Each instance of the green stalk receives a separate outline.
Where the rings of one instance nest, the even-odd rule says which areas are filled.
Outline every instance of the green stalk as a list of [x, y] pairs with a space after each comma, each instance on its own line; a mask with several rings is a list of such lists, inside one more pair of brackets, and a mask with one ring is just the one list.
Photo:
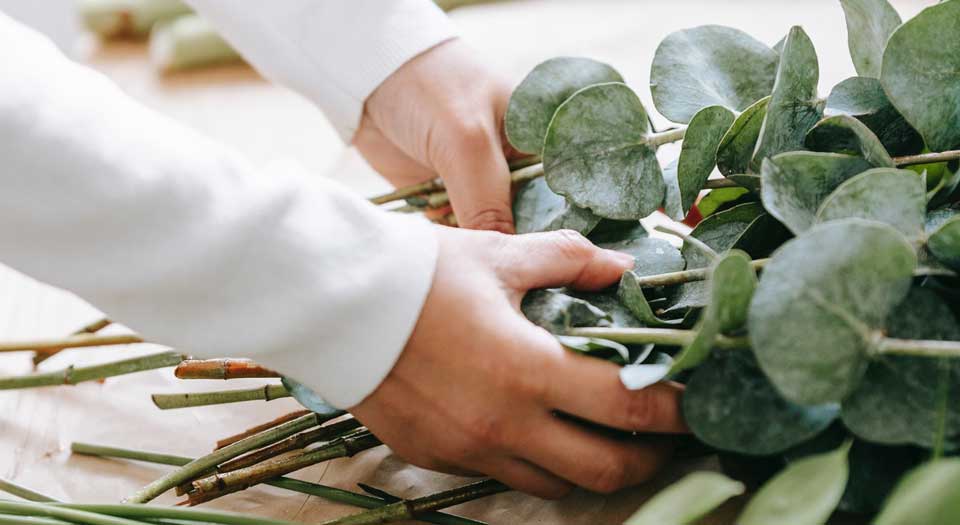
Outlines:
[[374, 525], [409, 519], [417, 519], [422, 513], [457, 505], [509, 490], [506, 486], [495, 480], [486, 480], [421, 498], [397, 502], [369, 511], [326, 522], [324, 525]]
[[944, 162], [955, 160], [960, 160], [960, 150], [950, 150], [952, 151], [937, 152], [898, 157], [893, 158], [895, 166], [904, 166]]
[[[264, 482], [266, 485], [322, 498], [332, 501], [367, 509], [378, 508], [386, 504], [383, 499], [356, 493], [337, 488], [283, 477]], [[128, 449], [74, 442], [71, 446], [73, 453], [108, 458], [118, 458], [179, 467], [183, 467], [195, 461], [195, 458]], [[421, 517], [422, 520], [439, 525], [485, 525], [481, 522], [443, 513], [431, 513]]]
[[69, 348], [93, 347], [142, 343], [144, 341], [139, 335], [129, 334], [99, 335], [84, 333], [57, 339], [51, 339], [29, 340], [0, 343], [0, 353], [9, 352], [31, 351], [38, 352], [54, 352]]
[[[568, 331], [567, 335], [586, 337], [592, 337], [605, 339], [626, 344], [652, 344], [672, 346], [688, 346], [696, 336], [697, 332], [692, 330], [660, 328], [575, 328]], [[720, 335], [714, 340], [713, 347], [721, 349], [746, 349], [750, 347], [747, 337], [732, 337]]]
[[658, 133], [653, 133], [647, 136], [644, 142], [654, 148], [667, 144], [683, 140], [688, 127], [684, 126], [669, 131]]
[[70, 523], [65, 521], [49, 518], [32, 517], [28, 516], [6, 515], [0, 514], [0, 525], [67, 525]]
[[121, 518], [61, 507], [47, 503], [6, 501], [0, 500], [0, 514], [9, 514], [36, 517], [47, 517], [77, 523], [89, 525], [144, 525], [143, 522]]
[[878, 345], [877, 350], [879, 354], [921, 357], [935, 357], [960, 358], [960, 341], [920, 340], [913, 340], [890, 338], [883, 338]]
[[175, 352], [168, 351], [155, 354], [97, 365], [82, 367], [71, 366], [64, 369], [52, 372], [30, 374], [21, 376], [0, 377], [0, 390], [28, 388], [61, 385], [74, 385], [82, 382], [91, 381], [138, 372], [174, 366], [180, 363], [184, 359], [181, 355]]
[[227, 525], [301, 525], [293, 522], [252, 516], [244, 514], [177, 507], [168, 507], [137, 505], [107, 504], [58, 504], [54, 506], [115, 517], [141, 520], [166, 519], [212, 523]]
[[232, 403], [261, 400], [268, 401], [292, 396], [283, 385], [267, 385], [250, 389], [229, 390], [199, 393], [155, 394], [150, 396], [157, 408], [164, 410]]
[[290, 437], [263, 448], [220, 465], [217, 471], [224, 473], [249, 467], [291, 451], [302, 449], [315, 443], [332, 441], [363, 426], [358, 420], [351, 418], [346, 420], [316, 428]]
[[195, 460], [146, 486], [131, 496], [128, 501], [132, 503], [145, 503], [151, 501], [161, 494], [214, 468], [218, 465], [253, 450], [258, 449], [295, 434], [313, 427], [318, 426], [332, 418], [341, 416], [343, 412], [336, 412], [325, 416], [315, 413], [309, 414], [241, 440]]
[[55, 502], [58, 500], [14, 483], [11, 481], [0, 477], [0, 492], [4, 492], [28, 501], [35, 502]]
[[681, 238], [684, 242], [694, 247], [709, 259], [715, 259], [718, 255], [716, 251], [699, 239], [690, 235], [664, 225], [657, 225], [654, 229], [660, 232]]
[[[645, 288], [677, 285], [692, 282], [703, 281], [709, 278], [709, 270], [705, 268], [696, 269], [639, 277], [638, 282], [640, 286]], [[756, 270], [760, 270], [769, 263], [770, 258], [764, 258], [751, 261], [751, 266]]]
[[[94, 334], [112, 324], [111, 320], [103, 318], [82, 327], [71, 334], [73, 336], [85, 334]], [[40, 351], [34, 353], [33, 363], [35, 367], [44, 361], [52, 357], [61, 351], [63, 349], [54, 349], [56, 350]]]

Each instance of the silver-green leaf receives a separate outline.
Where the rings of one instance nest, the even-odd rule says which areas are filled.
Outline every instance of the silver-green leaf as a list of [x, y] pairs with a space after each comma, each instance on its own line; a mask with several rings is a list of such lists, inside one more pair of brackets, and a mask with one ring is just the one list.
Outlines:
[[717, 163], [717, 152], [721, 140], [734, 121], [734, 113], [722, 106], [709, 106], [696, 113], [690, 122], [682, 146], [677, 168], [676, 183], [678, 187], [679, 206], [667, 204], [667, 208], [673, 210], [671, 217], [676, 220], [682, 220], [693, 205]]
[[956, 271], [960, 271], [960, 216], [954, 216], [936, 229], [929, 237], [927, 243], [927, 247], [933, 256], [940, 262]]
[[539, 178], [529, 182], [517, 192], [513, 206], [516, 232], [521, 234], [525, 233], [572, 229], [584, 235], [589, 234], [602, 219], [589, 211], [571, 204], [563, 197], [551, 191], [544, 179]]
[[823, 202], [817, 212], [816, 219], [817, 223], [852, 217], [856, 217], [885, 223], [894, 227], [910, 240], [919, 240], [923, 233], [926, 214], [926, 184], [924, 178], [912, 171], [892, 168], [874, 168], [854, 176], [839, 185]]
[[901, 23], [901, 18], [895, 9], [885, 0], [841, 0], [841, 4], [845, 13], [850, 54], [859, 75], [866, 77], [879, 78], [881, 70], [883, 54], [888, 38]]
[[874, 525], [955, 525], [960, 514], [960, 458], [948, 458], [930, 462], [915, 469], [902, 479], [888, 499], [883, 509], [874, 521]]
[[876, 167], [895, 167], [895, 164], [878, 137], [863, 123], [855, 118], [847, 115], [838, 115], [823, 119], [814, 126], [808, 133], [805, 140], [805, 146], [813, 151], [841, 153], [860, 156]]
[[692, 525], [729, 499], [744, 493], [745, 488], [743, 484], [718, 473], [706, 471], [692, 473], [662, 490], [647, 502], [632, 516], [623, 525]]
[[737, 118], [723, 137], [718, 148], [717, 157], [718, 170], [725, 176], [747, 173], [750, 167], [750, 163], [759, 138], [770, 97], [768, 96], [759, 100], [743, 111]]

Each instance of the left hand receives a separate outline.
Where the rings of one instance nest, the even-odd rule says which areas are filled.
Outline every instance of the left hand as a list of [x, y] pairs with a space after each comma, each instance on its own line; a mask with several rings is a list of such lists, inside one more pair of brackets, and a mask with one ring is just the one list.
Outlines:
[[394, 185], [400, 187], [431, 179], [439, 176], [444, 182], [460, 227], [513, 233], [510, 174], [507, 160], [518, 156], [505, 140], [502, 123], [512, 89], [511, 85], [478, 61], [474, 52], [460, 40], [454, 39], [438, 45], [413, 58], [390, 76], [367, 98], [360, 126], [352, 142], [371, 165]]

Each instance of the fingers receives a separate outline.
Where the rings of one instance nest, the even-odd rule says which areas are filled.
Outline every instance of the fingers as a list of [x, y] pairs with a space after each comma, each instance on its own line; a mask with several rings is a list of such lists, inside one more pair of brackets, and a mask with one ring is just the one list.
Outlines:
[[599, 424], [624, 430], [663, 433], [686, 433], [688, 429], [682, 417], [680, 406], [683, 388], [674, 383], [659, 383], [641, 390], [630, 391], [625, 388], [619, 378], [619, 367], [608, 362], [572, 353], [567, 351], [549, 366], [557, 368], [550, 371], [550, 376], [555, 379], [547, 390], [545, 400], [549, 407]]
[[482, 470], [490, 476], [516, 490], [546, 499], [559, 499], [568, 494], [573, 488], [572, 484], [522, 459], [502, 457], [492, 460], [482, 466]]
[[370, 166], [396, 187], [403, 187], [435, 178], [436, 174], [430, 169], [421, 164], [408, 155], [392, 142], [378, 129], [369, 116], [365, 114], [357, 131], [353, 138], [352, 142]]
[[670, 446], [665, 442], [643, 442], [636, 438], [617, 439], [601, 436], [570, 422], [545, 414], [542, 421], [531, 422], [538, 435], [546, 436], [515, 452], [556, 475], [579, 486], [601, 493], [610, 493], [625, 487], [638, 484], [651, 478], [670, 457]]
[[569, 230], [530, 234], [516, 237], [506, 244], [507, 253], [504, 260], [502, 277], [516, 289], [525, 291], [529, 289], [563, 286], [571, 286], [575, 288], [589, 290], [605, 288], [617, 282], [624, 272], [632, 268], [635, 260], [632, 256], [615, 251], [598, 248], [579, 233]]
[[452, 137], [449, 144], [432, 146], [431, 155], [434, 166], [444, 181], [452, 205], [460, 226], [471, 229], [490, 230], [506, 233], [514, 233], [511, 199], [511, 176], [498, 136], [498, 129], [491, 124], [477, 123], [473, 124], [459, 123], [452, 132], [458, 136]]

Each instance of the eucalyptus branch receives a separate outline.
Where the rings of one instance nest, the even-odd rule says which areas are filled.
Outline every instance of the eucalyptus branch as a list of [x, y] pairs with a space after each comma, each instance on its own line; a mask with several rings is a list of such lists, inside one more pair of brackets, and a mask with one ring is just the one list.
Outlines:
[[62, 520], [68, 522], [92, 525], [144, 525], [143, 522], [61, 507], [47, 503], [31, 502], [19, 502], [0, 500], [0, 514], [9, 514], [27, 516], [39, 516]]
[[[566, 335], [601, 338], [625, 344], [652, 344], [672, 346], [687, 346], [696, 338], [697, 332], [693, 330], [658, 328], [575, 328], [568, 331]], [[730, 337], [721, 335], [714, 340], [713, 347], [721, 349], [746, 349], [750, 347], [747, 337]]]
[[187, 360], [178, 365], [175, 371], [175, 377], [182, 379], [221, 379], [225, 380], [243, 378], [272, 378], [281, 377], [278, 373], [261, 366], [248, 359], [227, 359], [193, 360]]
[[417, 499], [400, 501], [369, 511], [326, 522], [324, 525], [373, 525], [411, 519], [417, 519], [424, 513], [457, 505], [510, 490], [507, 486], [495, 480], [487, 480]]
[[[71, 334], [71, 335], [94, 334], [113, 323], [107, 318], [103, 318], [82, 327]], [[36, 368], [39, 364], [60, 352], [63, 349], [55, 349], [53, 350], [46, 350], [36, 351], [33, 359], [33, 363]]]
[[295, 434], [320, 425], [328, 420], [341, 416], [344, 412], [336, 412], [328, 415], [323, 415], [312, 413], [241, 440], [193, 461], [181, 468], [147, 485], [132, 495], [127, 501], [134, 503], [145, 503], [151, 501], [161, 494], [185, 482], [213, 469], [218, 465], [251, 451], [271, 444]]
[[97, 365], [82, 367], [71, 366], [61, 370], [51, 372], [37, 373], [19, 376], [0, 377], [0, 390], [62, 385], [74, 385], [82, 382], [93, 381], [126, 374], [174, 366], [180, 363], [184, 359], [181, 355], [175, 352], [168, 351], [155, 354]]
[[710, 259], [715, 259], [718, 255], [716, 251], [715, 251], [702, 241], [693, 236], [663, 225], [657, 225], [654, 229], [660, 232], [678, 237], [698, 250]]
[[11, 352], [30, 351], [48, 353], [53, 353], [69, 348], [92, 347], [141, 343], [145, 342], [140, 336], [129, 334], [103, 335], [86, 334], [79, 334], [60, 339], [54, 339], [28, 340], [13, 342], [0, 343], [0, 352]]
[[662, 145], [679, 141], [683, 139], [687, 130], [687, 126], [683, 126], [668, 131], [650, 134], [644, 142], [652, 147], [656, 148]]
[[[438, 179], [434, 179], [395, 190], [385, 194], [368, 199], [374, 204], [380, 205], [422, 195], [444, 190], [445, 186], [442, 180]], [[517, 178], [519, 173], [524, 171], [527, 167], [539, 166], [539, 171], [542, 175], [542, 164], [539, 156], [529, 156], [509, 162], [510, 169], [514, 171], [514, 177]]]
[[[332, 501], [367, 509], [383, 507], [386, 503], [383, 499], [324, 485], [281, 477], [266, 482], [263, 484], [295, 492], [319, 497]], [[71, 446], [73, 453], [105, 458], [118, 458], [172, 466], [183, 467], [198, 459], [151, 452], [74, 442]], [[421, 520], [440, 525], [485, 525], [481, 522], [447, 514], [434, 512], [420, 517]], [[167, 507], [147, 507], [139, 505], [123, 505], [121, 509], [152, 508], [173, 510]], [[175, 519], [175, 516], [161, 516]], [[181, 510], [193, 510], [176, 507]]]
[[189, 495], [191, 505], [207, 502], [227, 494], [233, 493], [304, 468], [333, 459], [351, 456], [382, 444], [379, 439], [367, 432], [350, 437], [340, 438], [317, 449], [294, 456], [275, 460], [238, 470], [201, 479], [193, 482], [194, 490]]
[[288, 413], [268, 422], [248, 429], [238, 434], [222, 439], [217, 442], [214, 451], [222, 448], [238, 441], [288, 422], [313, 412], [305, 409]]
[[[645, 288], [677, 285], [692, 282], [703, 281], [709, 279], [709, 269], [705, 268], [695, 269], [640, 277], [636, 280], [640, 286]], [[771, 260], [766, 258], [751, 261], [751, 266], [756, 270], [760, 270]]]
[[153, 394], [151, 398], [157, 408], [163, 410], [184, 408], [262, 400], [269, 401], [292, 396], [283, 385], [265, 385], [265, 386], [248, 389], [230, 390], [196, 393], [160, 394]]
[[896, 157], [892, 158], [896, 166], [905, 166], [923, 164], [945, 162], [956, 160], [960, 160], [960, 150], [949, 150], [951, 151], [938, 152]]
[[122, 504], [77, 504], [60, 503], [51, 505], [56, 507], [81, 511], [122, 518], [154, 521], [159, 519], [172, 520], [179, 522], [212, 523], [227, 525], [301, 525], [294, 522], [258, 517], [249, 515], [202, 509], [193, 509], [178, 507], [169, 507]]
[[35, 502], [54, 502], [58, 500], [14, 483], [11, 481], [0, 477], [0, 492], [4, 492], [18, 497], [25, 500]]
[[291, 451], [302, 449], [315, 443], [331, 441], [363, 426], [358, 420], [351, 418], [324, 426], [323, 426], [300, 433], [268, 446], [220, 465], [217, 469], [219, 473], [225, 473], [249, 467]]
[[960, 341], [922, 340], [915, 340], [891, 338], [882, 338], [877, 346], [876, 353], [887, 355], [895, 355], [921, 357], [956, 358], [960, 358]]

